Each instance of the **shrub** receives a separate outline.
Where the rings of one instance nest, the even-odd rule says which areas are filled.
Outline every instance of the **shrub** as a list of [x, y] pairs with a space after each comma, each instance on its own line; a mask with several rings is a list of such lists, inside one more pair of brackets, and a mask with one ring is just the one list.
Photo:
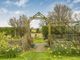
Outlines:
[[9, 46], [8, 47], [8, 42], [7, 41], [8, 39], [9, 38], [4, 35], [6, 33], [0, 33], [0, 55], [2, 55]]
[[51, 49], [53, 53], [53, 54], [58, 55], [72, 55], [70, 56], [75, 55], [80, 55], [80, 49], [79, 45], [75, 45], [73, 42], [69, 41], [54, 41], [52, 47], [51, 45]]
[[21, 51], [22, 50], [18, 47], [12, 47], [8, 49], [7, 48], [5, 55], [4, 56], [8, 58], [10, 58], [18, 56], [18, 55]]
[[47, 39], [48, 37], [48, 27], [47, 26], [43, 26], [42, 28], [42, 32], [44, 39]]
[[20, 48], [17, 46], [10, 47], [9, 42], [8, 44], [9, 36], [5, 36], [5, 33], [0, 33], [0, 57], [16, 57], [20, 51]]

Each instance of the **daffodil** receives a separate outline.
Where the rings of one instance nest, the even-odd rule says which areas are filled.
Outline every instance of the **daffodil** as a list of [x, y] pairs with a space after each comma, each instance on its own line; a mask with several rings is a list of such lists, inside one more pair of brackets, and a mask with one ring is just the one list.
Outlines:
[[50, 48], [47, 49], [50, 50]]
[[56, 57], [56, 55], [53, 56]]
[[65, 47], [63, 46], [65, 45], [61, 44], [62, 47]]
[[63, 47], [66, 49], [67, 49], [67, 47]]

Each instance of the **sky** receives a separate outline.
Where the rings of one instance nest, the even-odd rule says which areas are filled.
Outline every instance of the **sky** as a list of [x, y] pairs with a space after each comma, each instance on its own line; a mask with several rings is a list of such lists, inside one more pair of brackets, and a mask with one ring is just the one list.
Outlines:
[[[60, 3], [68, 5], [71, 9], [72, 7], [72, 9], [75, 13], [79, 13], [80, 11], [80, 0], [0, 0], [0, 27], [8, 27], [9, 25], [9, 19], [13, 17], [13, 16], [16, 17], [17, 17], [24, 14], [25, 15], [29, 17], [34, 15], [38, 12], [40, 12], [44, 15], [47, 15], [50, 10], [51, 12], [56, 4], [60, 4]], [[35, 28], [39, 26], [38, 24], [40, 23], [37, 21], [38, 22], [34, 21], [36, 22], [32, 21], [31, 24], [33, 26], [35, 26]]]

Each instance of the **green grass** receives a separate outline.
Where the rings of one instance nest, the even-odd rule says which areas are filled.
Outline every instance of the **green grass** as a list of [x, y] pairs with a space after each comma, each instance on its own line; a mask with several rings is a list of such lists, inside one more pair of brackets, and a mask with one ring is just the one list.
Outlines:
[[35, 40], [34, 38], [34, 43], [44, 43], [46, 41], [41, 38], [36, 38]]
[[54, 54], [54, 56], [51, 54], [46, 52], [42, 53], [44, 52], [27, 52], [23, 54], [16, 58], [8, 58], [10, 59], [6, 58], [2, 58], [2, 59], [0, 57], [0, 60], [76, 60], [80, 60], [80, 56], [55, 56]]

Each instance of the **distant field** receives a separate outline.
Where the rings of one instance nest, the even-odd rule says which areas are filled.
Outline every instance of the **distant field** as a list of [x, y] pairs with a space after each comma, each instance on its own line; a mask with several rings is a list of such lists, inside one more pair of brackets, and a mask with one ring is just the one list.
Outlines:
[[36, 34], [36, 37], [40, 38], [44, 38], [43, 37], [42, 33], [31, 33], [31, 35], [34, 39]]

